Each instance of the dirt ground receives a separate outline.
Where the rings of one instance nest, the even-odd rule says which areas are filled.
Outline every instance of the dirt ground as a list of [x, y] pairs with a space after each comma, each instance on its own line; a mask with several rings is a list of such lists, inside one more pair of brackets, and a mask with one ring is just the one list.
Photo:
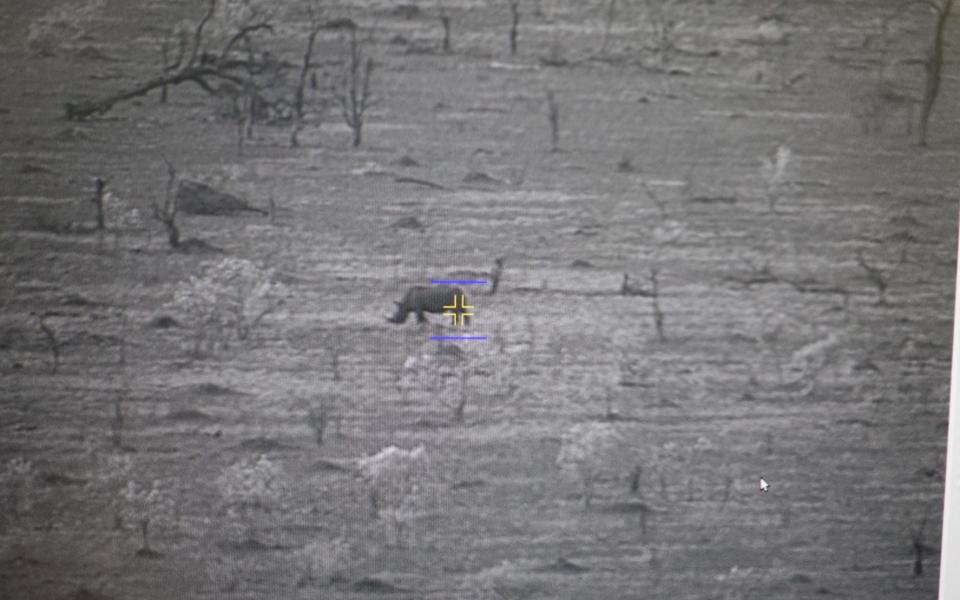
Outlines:
[[[22, 457], [36, 469], [35, 485], [24, 499], [9, 485], [0, 536], [0, 598], [623, 598], [849, 598], [905, 600], [935, 597], [937, 588], [956, 249], [960, 131], [957, 19], [950, 19], [944, 83], [924, 148], [902, 105], [883, 103], [882, 131], [865, 132], [863, 111], [880, 73], [901, 93], [919, 98], [933, 17], [911, 8], [882, 29], [892, 1], [681, 3], [683, 23], [666, 67], [654, 65], [642, 2], [623, 2], [602, 55], [605, 2], [523, 1], [518, 53], [509, 55], [507, 2], [450, 1], [453, 53], [438, 52], [441, 29], [431, 2], [408, 18], [391, 2], [343, 2], [329, 11], [356, 19], [377, 65], [371, 85], [377, 98], [357, 149], [335, 107], [304, 130], [299, 148], [289, 147], [290, 125], [259, 124], [238, 157], [234, 125], [219, 103], [194, 86], [176, 86], [161, 106], [156, 92], [79, 123], [64, 120], [63, 104], [122, 90], [156, 73], [158, 34], [200, 11], [192, 2], [108, 1], [83, 37], [62, 39], [52, 56], [37, 56], [26, 44], [27, 27], [57, 1], [0, 4], [0, 397], [0, 464]], [[292, 297], [246, 339], [202, 358], [192, 355], [192, 330], [151, 324], [170, 310], [174, 287], [224, 255], [172, 252], [157, 222], [115, 237], [93, 233], [92, 178], [145, 213], [164, 197], [165, 155], [183, 176], [212, 182], [265, 210], [273, 197], [276, 216], [180, 216], [182, 233], [284, 274]], [[497, 256], [506, 260], [499, 292], [468, 288], [477, 313], [469, 331], [488, 340], [459, 342], [465, 361], [487, 366], [468, 380], [462, 420], [448, 406], [462, 391], [430, 366], [405, 377], [404, 364], [436, 354], [435, 325], [385, 321], [405, 288], [437, 278], [486, 278]], [[366, 508], [362, 483], [346, 465], [390, 445], [411, 448], [423, 443], [439, 475], [436, 507], [413, 520], [410, 539], [399, 545]], [[631, 463], [608, 470], [586, 508], [579, 483], [555, 465], [566, 431], [583, 422], [609, 422], [642, 458], [638, 484], [631, 490]], [[244, 543], [230, 528], [217, 478], [232, 464], [263, 455], [283, 471], [282, 497]], [[110, 514], [127, 479], [143, 486], [157, 480], [176, 505], [151, 530], [152, 555], [138, 554], [138, 531]], [[348, 558], [336, 578], [303, 578], [297, 564], [305, 546], [316, 540], [346, 544]], [[317, 446], [305, 406], [331, 398], [337, 427]], [[651, 288], [650, 269], [656, 267], [664, 337], [657, 334], [651, 297], [619, 293], [625, 272], [634, 287]], [[784, 184], [771, 189], [760, 164], [783, 144], [792, 152]], [[550, 89], [560, 110], [559, 151], [552, 153], [545, 95]], [[103, 462], [122, 454], [133, 467], [119, 482], [104, 475]], [[342, 37], [325, 34], [317, 54], [342, 56]], [[61, 344], [57, 370], [37, 315]], [[110, 441], [118, 397], [122, 400], [122, 443]], [[858, 255], [886, 284], [884, 300]], [[923, 573], [915, 574], [915, 541], [922, 545]], [[423, 229], [394, 226], [414, 216]], [[279, 45], [296, 58], [296, 38]]]

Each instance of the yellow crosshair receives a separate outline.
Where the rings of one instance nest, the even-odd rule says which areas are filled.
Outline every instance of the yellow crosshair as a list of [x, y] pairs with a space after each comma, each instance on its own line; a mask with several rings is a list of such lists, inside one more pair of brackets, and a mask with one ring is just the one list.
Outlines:
[[[464, 317], [474, 316], [474, 313], [463, 312], [466, 310], [475, 308], [465, 304], [465, 294], [460, 294], [460, 307], [457, 306], [457, 296], [454, 294], [454, 303], [451, 305], [444, 305], [443, 309], [452, 309], [457, 312], [444, 312], [443, 315], [452, 317], [452, 324], [455, 326], [464, 324]], [[458, 315], [459, 317], [459, 324], [458, 321]]]

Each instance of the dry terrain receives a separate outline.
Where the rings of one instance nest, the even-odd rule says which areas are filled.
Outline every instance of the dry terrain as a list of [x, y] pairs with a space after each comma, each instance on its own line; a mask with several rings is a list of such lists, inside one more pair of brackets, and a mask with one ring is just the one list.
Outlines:
[[[876, 91], [878, 72], [902, 94], [919, 97], [933, 17], [916, 6], [882, 27], [894, 1], [681, 3], [675, 50], [660, 67], [641, 1], [621, 2], [603, 54], [605, 2], [522, 1], [518, 52], [508, 53], [508, 2], [445, 1], [452, 24], [452, 53], [441, 53], [436, 5], [422, 1], [417, 15], [396, 11], [397, 2], [358, 0], [329, 7], [330, 16], [353, 16], [376, 66], [363, 143], [356, 149], [336, 108], [309, 123], [292, 149], [289, 124], [258, 124], [240, 156], [227, 104], [188, 84], [171, 88], [165, 105], [155, 92], [86, 121], [65, 121], [62, 105], [127, 88], [157, 73], [159, 35], [181, 19], [198, 19], [198, 3], [108, 0], [81, 36], [64, 36], [50, 55], [40, 56], [25, 42], [29, 25], [61, 0], [0, 3], [0, 468], [6, 469], [0, 537], [0, 598], [448, 598], [692, 599], [803, 598], [924, 599], [936, 596], [957, 233], [960, 132], [960, 24], [950, 19], [944, 82], [925, 148], [905, 131], [906, 108]], [[291, 296], [244, 339], [198, 357], [187, 318], [171, 308], [175, 287], [227, 255], [279, 272]], [[173, 252], [156, 220], [114, 235], [93, 232], [92, 178], [106, 177], [111, 193], [148, 215], [167, 185], [166, 156], [181, 177], [207, 181], [275, 215], [178, 216], [182, 234], [223, 249], [224, 254]], [[391, 445], [410, 450], [422, 443], [431, 460], [431, 494], [398, 544], [384, 518], [373, 518], [355, 463]], [[441, 323], [392, 325], [384, 320], [406, 287], [436, 278], [486, 278], [497, 256], [506, 259], [500, 289], [467, 288], [477, 313], [469, 332], [489, 339], [439, 345], [429, 339]], [[556, 462], [572, 426], [593, 422], [619, 432], [624, 451], [602, 462], [589, 508], [576, 475]], [[221, 477], [231, 466], [262, 456], [279, 472], [270, 502], [244, 531], [226, 505]], [[115, 519], [130, 481], [162, 491], [170, 505], [155, 504], [150, 553], [141, 552], [135, 518]], [[770, 184], [760, 162], [783, 145], [791, 152], [781, 183]], [[307, 406], [326, 404], [331, 424], [317, 445]], [[325, 575], [304, 576], [310, 547], [338, 564]], [[344, 36], [323, 33], [317, 56], [341, 59]], [[559, 107], [559, 151], [551, 151], [546, 90]], [[657, 271], [658, 297], [620, 294], [622, 280], [649, 293], [651, 267]], [[882, 131], [864, 132], [864, 107], [875, 101]], [[302, 36], [277, 40], [278, 53], [297, 59]], [[915, 575], [915, 542], [922, 545], [923, 574]], [[157, 327], [165, 314], [183, 326]], [[61, 354], [54, 373], [51, 338]]]

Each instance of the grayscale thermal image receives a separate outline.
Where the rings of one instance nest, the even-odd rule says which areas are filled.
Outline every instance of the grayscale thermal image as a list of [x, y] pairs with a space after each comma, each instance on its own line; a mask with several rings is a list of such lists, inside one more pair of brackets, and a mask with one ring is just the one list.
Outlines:
[[960, 181], [960, 6], [941, 0], [0, 0], [0, 599], [5, 600], [541, 600], [928, 600], [937, 596], [941, 562]]

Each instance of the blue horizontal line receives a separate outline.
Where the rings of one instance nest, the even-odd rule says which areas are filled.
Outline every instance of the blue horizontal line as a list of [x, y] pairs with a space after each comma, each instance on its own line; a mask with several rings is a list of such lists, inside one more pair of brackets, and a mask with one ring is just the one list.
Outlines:
[[431, 340], [483, 340], [487, 339], [486, 336], [431, 336]]
[[450, 284], [473, 285], [479, 285], [489, 283], [485, 280], [432, 280], [431, 283], [435, 285], [442, 284]]

